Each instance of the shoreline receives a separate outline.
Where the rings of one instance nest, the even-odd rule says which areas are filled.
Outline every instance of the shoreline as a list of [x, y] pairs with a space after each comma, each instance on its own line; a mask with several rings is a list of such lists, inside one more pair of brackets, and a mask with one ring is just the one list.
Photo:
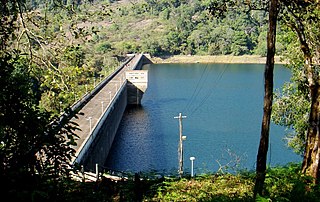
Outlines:
[[[263, 57], [255, 55], [244, 55], [240, 56], [224, 55], [213, 56], [207, 55], [209, 56], [185, 55], [174, 55], [172, 56], [166, 56], [162, 58], [160, 57], [152, 57], [150, 58], [153, 63], [158, 64], [180, 63], [182, 64], [205, 63], [216, 63], [235, 64], [265, 64], [266, 62], [266, 57]], [[275, 64], [286, 64], [286, 62], [281, 60], [281, 56], [275, 56]]]

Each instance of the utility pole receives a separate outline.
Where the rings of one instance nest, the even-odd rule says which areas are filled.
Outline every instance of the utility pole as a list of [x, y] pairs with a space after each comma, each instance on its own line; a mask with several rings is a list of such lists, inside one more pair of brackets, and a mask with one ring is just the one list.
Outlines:
[[179, 168], [178, 172], [181, 179], [183, 172], [183, 140], [186, 140], [186, 136], [183, 136], [182, 133], [183, 128], [182, 124], [182, 120], [183, 118], [187, 118], [187, 116], [182, 116], [182, 113], [179, 113], [179, 116], [174, 117], [175, 119], [179, 119], [179, 138], [178, 151], [179, 167]]

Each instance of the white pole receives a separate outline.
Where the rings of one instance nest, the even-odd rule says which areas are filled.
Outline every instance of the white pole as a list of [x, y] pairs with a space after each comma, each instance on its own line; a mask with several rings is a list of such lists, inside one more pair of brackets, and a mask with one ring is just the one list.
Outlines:
[[190, 157], [191, 163], [191, 177], [194, 177], [194, 163], [195, 157]]
[[99, 179], [99, 175], [98, 164], [96, 164], [96, 181], [100, 180]]
[[84, 167], [85, 166], [81, 165], [81, 170], [82, 178], [82, 182], [85, 182], [85, 176]]
[[102, 111], [102, 115], [104, 111], [104, 101], [101, 101], [101, 103], [102, 109], [101, 107]]
[[88, 119], [89, 121], [90, 133], [92, 132], [92, 117], [88, 117], [87, 121]]
[[109, 101], [110, 99], [109, 103], [111, 103], [111, 91], [109, 91]]

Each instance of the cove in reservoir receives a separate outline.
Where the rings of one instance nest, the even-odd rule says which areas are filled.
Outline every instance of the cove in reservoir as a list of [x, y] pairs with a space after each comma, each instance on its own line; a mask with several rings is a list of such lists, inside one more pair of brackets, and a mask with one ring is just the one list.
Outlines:
[[[195, 173], [217, 172], [220, 167], [227, 166], [231, 172], [241, 169], [255, 170], [256, 157], [259, 143], [263, 108], [264, 65], [258, 64], [153, 64], [144, 66], [149, 72], [149, 79], [148, 88], [143, 98], [141, 107], [127, 108], [117, 133], [107, 160], [105, 166], [113, 170], [133, 172], [145, 172], [156, 171], [162, 173], [177, 173], [178, 167], [178, 156], [179, 126], [178, 119], [173, 118], [181, 113], [188, 117], [183, 120], [183, 134], [188, 138], [183, 142], [184, 158], [184, 170], [189, 172], [191, 164], [189, 158], [194, 155], [195, 159], [194, 164]], [[272, 166], [301, 161], [301, 157], [288, 148], [284, 140], [285, 128], [271, 124], [270, 143], [268, 158], [268, 164]], [[284, 82], [289, 81], [291, 71], [277, 64], [274, 71], [274, 88], [280, 88]]]

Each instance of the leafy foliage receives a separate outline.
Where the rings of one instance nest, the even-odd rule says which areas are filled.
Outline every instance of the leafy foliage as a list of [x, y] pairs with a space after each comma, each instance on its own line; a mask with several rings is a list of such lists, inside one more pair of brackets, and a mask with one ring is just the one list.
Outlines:
[[310, 100], [306, 97], [304, 92], [302, 92], [296, 84], [292, 83], [286, 83], [282, 89], [282, 92], [278, 91], [275, 94], [275, 101], [273, 107], [273, 114], [272, 118], [274, 123], [284, 126], [288, 128], [286, 136], [287, 141], [289, 146], [294, 149], [294, 151], [300, 154], [303, 154], [305, 143], [305, 138], [308, 125], [308, 117], [310, 109]]
[[[258, 39], [261, 32], [266, 30], [266, 24], [265, 11], [253, 11], [250, 13], [244, 13], [240, 10], [230, 13], [222, 20], [214, 19], [208, 12], [209, 3], [205, 1], [168, 1], [170, 0], [156, 1], [137, 1], [131, 4], [108, 4], [104, 12], [107, 13], [107, 18], [102, 17], [100, 12], [93, 8], [88, 9], [89, 5], [78, 6], [78, 15], [90, 15], [91, 18], [81, 18], [82, 22], [76, 22], [75, 27], [80, 27], [84, 30], [95, 30], [92, 43], [101, 44], [106, 43], [112, 46], [107, 48], [113, 55], [121, 55], [133, 52], [147, 52], [157, 56], [172, 54], [198, 54], [202, 55], [215, 54], [231, 54], [235, 55], [250, 54], [260, 45]], [[89, 14], [86, 10], [92, 11]]]
[[197, 177], [194, 179], [180, 179], [182, 180], [167, 179], [159, 189], [158, 194], [158, 199], [165, 201], [182, 201], [180, 200], [189, 201], [247, 201], [252, 200], [252, 194], [251, 192], [253, 184], [252, 185], [252, 180], [244, 178], [237, 176], [227, 174], [225, 175], [206, 175]]
[[[3, 23], [4, 32], [1, 36], [11, 36], [14, 43], [8, 44], [11, 49], [19, 49], [22, 53], [30, 55], [30, 60], [37, 64], [34, 70], [41, 84], [42, 97], [40, 103], [41, 107], [59, 114], [67, 107], [71, 105], [93, 87], [94, 81], [97, 77], [106, 76], [112, 71], [119, 61], [117, 56], [123, 56], [128, 53], [145, 52], [157, 56], [172, 54], [181, 54], [214, 55], [227, 54], [238, 55], [255, 53], [265, 55], [266, 49], [265, 39], [266, 25], [266, 12], [262, 10], [246, 12], [238, 9], [225, 15], [224, 19], [216, 19], [207, 11], [213, 1], [179, 1], [163, 0], [159, 1], [147, 0], [134, 1], [133, 3], [113, 1], [96, 1], [92, 4], [79, 1], [63, 1], [56, 0], [46, 4], [40, 1], [21, 2], [23, 6], [23, 15], [19, 15], [18, 10], [14, 11], [16, 13], [15, 18]], [[14, 25], [15, 31], [8, 30], [4, 25], [11, 22], [20, 22]], [[65, 8], [58, 11], [57, 6], [62, 8], [65, 3]]]
[[[0, 104], [0, 139], [1, 143], [0, 150], [0, 156], [1, 184], [6, 197], [24, 198], [25, 197], [30, 198], [32, 195], [23, 195], [24, 191], [29, 194], [39, 186], [39, 182], [56, 181], [60, 178], [64, 178], [68, 176], [70, 167], [69, 163], [75, 151], [69, 146], [73, 144], [74, 132], [76, 128], [72, 123], [68, 124], [60, 122], [59, 118], [46, 111], [39, 108], [39, 85], [36, 79], [30, 72], [26, 58], [19, 55], [13, 55], [5, 54], [0, 58], [1, 70], [1, 87], [2, 85]], [[14, 195], [19, 192], [18, 196]], [[29, 186], [24, 186], [28, 183]]]
[[[284, 54], [285, 58], [287, 58], [289, 62], [288, 68], [291, 70], [292, 74], [290, 83], [286, 83], [282, 88], [282, 94], [279, 90], [275, 94], [275, 101], [273, 111], [273, 121], [277, 124], [288, 127], [288, 132], [287, 137], [289, 144], [297, 153], [302, 154], [305, 148], [309, 117], [311, 107], [311, 97], [308, 80], [308, 71], [305, 67], [305, 60], [302, 49], [306, 46], [300, 44], [298, 33], [296, 28], [300, 26], [301, 31], [305, 31], [307, 43], [309, 43], [311, 56], [315, 63], [318, 63], [319, 48], [319, 35], [320, 31], [318, 23], [320, 18], [319, 17], [319, 9], [310, 9], [318, 6], [317, 4], [313, 5], [314, 2], [306, 2], [284, 1], [286, 11], [283, 15], [280, 22], [287, 25], [286, 32], [282, 36], [282, 40], [285, 41], [288, 47]], [[317, 64], [312, 66], [316, 78], [319, 77], [319, 68]]]
[[[241, 172], [235, 175], [226, 174], [222, 175], [214, 174], [196, 176], [194, 179], [190, 179], [186, 178], [182, 179], [166, 178], [164, 182], [158, 187], [158, 193], [153, 199], [164, 201], [253, 201], [253, 189], [255, 176], [253, 172]], [[266, 189], [265, 197], [258, 196], [256, 200], [257, 201], [317, 201], [317, 194], [319, 194], [319, 186], [316, 186], [309, 183], [308, 177], [301, 175], [300, 170], [300, 164], [290, 164], [283, 167], [277, 167], [268, 169], [265, 185]]]

